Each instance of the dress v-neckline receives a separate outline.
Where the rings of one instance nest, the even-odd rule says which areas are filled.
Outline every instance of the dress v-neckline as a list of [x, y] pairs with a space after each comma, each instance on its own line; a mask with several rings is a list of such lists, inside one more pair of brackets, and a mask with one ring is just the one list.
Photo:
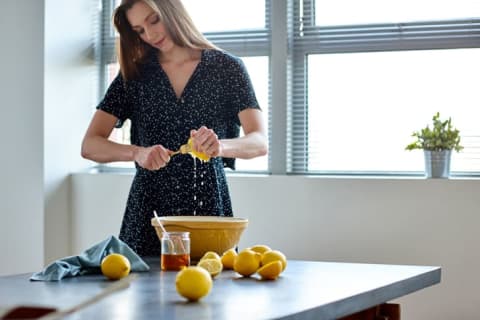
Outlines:
[[178, 96], [170, 78], [167, 73], [158, 60], [158, 66], [165, 76], [170, 90], [174, 97], [175, 97], [176, 101], [180, 101], [185, 95], [185, 93], [190, 84], [193, 80], [201, 66], [202, 62], [204, 59], [204, 51], [202, 48], [201, 53], [200, 60], [195, 67], [189, 77], [179, 95]]

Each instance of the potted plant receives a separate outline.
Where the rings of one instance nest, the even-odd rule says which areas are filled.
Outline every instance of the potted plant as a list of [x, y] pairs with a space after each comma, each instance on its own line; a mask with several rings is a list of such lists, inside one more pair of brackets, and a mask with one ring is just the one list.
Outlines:
[[431, 128], [428, 126], [418, 131], [413, 132], [412, 136], [417, 140], [406, 146], [406, 150], [423, 149], [425, 158], [425, 169], [427, 178], [448, 178], [450, 174], [450, 165], [451, 151], [454, 150], [458, 152], [464, 148], [460, 144], [460, 135], [459, 130], [453, 127], [450, 118], [444, 121], [440, 120], [440, 115], [438, 111], [433, 117], [433, 127]]

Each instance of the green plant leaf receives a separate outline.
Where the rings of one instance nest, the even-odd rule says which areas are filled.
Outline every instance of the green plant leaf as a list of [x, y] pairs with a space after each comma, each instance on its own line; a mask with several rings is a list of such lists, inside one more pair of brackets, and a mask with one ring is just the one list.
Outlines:
[[438, 112], [433, 116], [432, 121], [433, 126], [431, 130], [429, 125], [422, 129], [413, 132], [411, 136], [415, 138], [413, 142], [407, 145], [405, 149], [408, 150], [420, 149], [432, 151], [453, 150], [458, 152], [464, 148], [460, 144], [461, 139], [459, 130], [453, 127], [450, 117], [444, 121], [440, 120], [440, 113]]

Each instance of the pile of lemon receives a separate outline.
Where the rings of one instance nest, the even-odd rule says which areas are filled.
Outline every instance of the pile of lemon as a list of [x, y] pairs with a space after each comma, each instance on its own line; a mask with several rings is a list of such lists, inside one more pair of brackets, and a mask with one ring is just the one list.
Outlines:
[[222, 255], [222, 262], [224, 261], [228, 267], [230, 267], [239, 274], [245, 277], [249, 277], [255, 273], [259, 274], [262, 280], [275, 280], [285, 269], [287, 265], [287, 260], [285, 255], [281, 252], [277, 250], [272, 250], [268, 245], [257, 245], [244, 249], [237, 254], [232, 248]]
[[213, 278], [217, 276], [224, 269], [232, 269], [244, 277], [250, 277], [256, 273], [259, 274], [262, 280], [275, 280], [285, 269], [287, 265], [287, 260], [284, 254], [277, 250], [272, 250], [268, 245], [255, 245], [244, 249], [238, 253], [234, 248], [229, 249], [220, 256], [215, 252], [210, 251], [205, 254], [198, 263], [197, 266], [201, 267], [208, 271]]
[[213, 279], [225, 269], [232, 269], [243, 277], [249, 277], [255, 274], [259, 275], [261, 280], [273, 280], [277, 279], [287, 266], [287, 260], [284, 254], [277, 250], [272, 250], [268, 245], [256, 245], [244, 249], [238, 252], [233, 248], [224, 252], [221, 256], [215, 252], [211, 251], [205, 253], [196, 266], [190, 266], [178, 272], [176, 278], [176, 289], [179, 294], [191, 301], [196, 301], [208, 294], [212, 288], [213, 284]]

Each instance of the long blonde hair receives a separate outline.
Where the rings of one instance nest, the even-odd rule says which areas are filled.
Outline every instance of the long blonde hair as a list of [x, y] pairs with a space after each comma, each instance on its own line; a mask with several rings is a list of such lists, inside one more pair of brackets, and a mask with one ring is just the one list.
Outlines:
[[138, 77], [139, 73], [139, 66], [143, 63], [147, 53], [152, 47], [143, 41], [140, 37], [132, 28], [126, 16], [127, 11], [131, 9], [134, 4], [141, 1], [147, 5], [159, 15], [160, 20], [164, 25], [172, 40], [177, 46], [195, 49], [219, 49], [205, 38], [201, 32], [197, 29], [188, 13], [180, 0], [122, 0], [121, 4], [115, 9], [113, 16], [113, 22], [120, 36], [117, 46], [117, 53], [121, 72], [125, 81]]

